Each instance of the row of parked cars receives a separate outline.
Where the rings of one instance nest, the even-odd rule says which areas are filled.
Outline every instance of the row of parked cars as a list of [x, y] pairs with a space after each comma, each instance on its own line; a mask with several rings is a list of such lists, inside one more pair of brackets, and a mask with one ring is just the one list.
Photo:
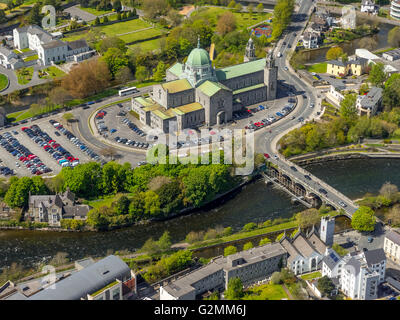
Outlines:
[[121, 122], [125, 124], [129, 126], [128, 127], [138, 135], [141, 137], [144, 137], [146, 134], [141, 130], [132, 122], [127, 118], [124, 118]]
[[54, 120], [49, 120], [50, 123], [58, 130], [62, 133], [78, 148], [83, 152], [87, 154], [91, 159], [97, 161], [101, 161], [102, 164], [106, 163], [105, 162], [101, 160], [100, 156], [87, 146], [78, 138], [74, 135], [68, 130]]
[[[3, 135], [0, 135], [0, 145], [4, 148], [13, 156], [25, 165], [28, 170], [33, 174], [39, 175], [53, 171], [45, 165], [43, 163], [40, 158], [31, 152], [28, 148], [23, 145], [9, 132], [4, 132]], [[3, 168], [3, 172], [6, 173], [13, 174], [12, 170], [8, 168], [8, 170]], [[16, 166], [20, 167], [19, 161], [16, 161]]]
[[115, 137], [114, 140], [119, 143], [123, 144], [128, 145], [139, 148], [146, 148], [146, 149], [153, 146], [146, 142], [141, 142], [133, 140], [132, 140], [125, 138]]
[[51, 156], [60, 166], [64, 167], [71, 166], [73, 167], [79, 164], [79, 159], [75, 157], [68, 151], [53, 139], [50, 135], [45, 132], [37, 125], [33, 125], [29, 127], [22, 127], [21, 130], [28, 135], [30, 139], [41, 147], [47, 152], [51, 155]]
[[[269, 125], [288, 114], [294, 109], [294, 104], [287, 104], [281, 111], [277, 112], [276, 112], [275, 116], [269, 116], [259, 122], [246, 126], [245, 129], [251, 129], [256, 130]], [[294, 115], [291, 119], [295, 119]]]

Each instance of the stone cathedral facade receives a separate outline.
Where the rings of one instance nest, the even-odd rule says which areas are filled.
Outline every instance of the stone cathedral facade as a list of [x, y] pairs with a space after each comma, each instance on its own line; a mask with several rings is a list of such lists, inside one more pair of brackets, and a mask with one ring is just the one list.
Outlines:
[[200, 46], [199, 42], [196, 48], [191, 51], [185, 63], [176, 63], [166, 71], [166, 82], [153, 86], [151, 93], [147, 96], [132, 98], [132, 110], [138, 114], [141, 122], [153, 128], [157, 128], [166, 133], [171, 129], [174, 132], [201, 126], [218, 126], [231, 121], [233, 112], [238, 111], [248, 106], [268, 100], [276, 99], [277, 91], [277, 76], [278, 70], [271, 53], [264, 59], [256, 59], [254, 44], [251, 38], [246, 46], [245, 63], [219, 69], [213, 67], [208, 52]]

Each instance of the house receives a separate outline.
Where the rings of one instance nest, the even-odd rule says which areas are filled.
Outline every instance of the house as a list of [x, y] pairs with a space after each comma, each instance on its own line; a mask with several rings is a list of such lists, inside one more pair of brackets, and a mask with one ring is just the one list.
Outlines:
[[1, 201], [0, 202], [0, 220], [8, 220], [13, 218], [17, 212], [16, 210], [8, 206], [5, 202]]
[[395, 231], [390, 231], [390, 232], [386, 234], [384, 242], [384, 251], [387, 257], [393, 261], [398, 264], [400, 264], [400, 234]]
[[396, 48], [398, 49], [391, 50], [383, 53], [382, 56], [385, 59], [389, 61], [394, 61], [400, 59], [400, 48]]
[[13, 51], [3, 46], [0, 46], [0, 65], [7, 69], [16, 69], [21, 66], [23, 65], [23, 60], [19, 59], [17, 54]]
[[282, 265], [286, 265], [286, 257], [287, 253], [280, 243], [274, 243], [254, 248], [231, 255], [227, 257], [218, 257], [214, 259], [208, 264], [176, 280], [165, 286], [160, 286], [160, 300], [194, 300], [206, 292], [216, 290], [226, 290], [230, 279], [236, 277], [240, 278], [244, 285], [248, 285], [267, 278], [274, 272], [280, 270]]
[[379, 11], [379, 6], [376, 4], [375, 4], [374, 0], [362, 0], [361, 5], [360, 11], [363, 12], [375, 15], [377, 15]]
[[[36, 25], [32, 25], [13, 29], [14, 42], [14, 46], [20, 50], [28, 48], [37, 52], [41, 65], [49, 65], [70, 60], [80, 61], [89, 57], [93, 54], [93, 50], [90, 49], [85, 40], [78, 40], [70, 42], [64, 42], [60, 39], [60, 35], [57, 33], [51, 34]], [[83, 55], [90, 51], [91, 55]]]
[[303, 44], [304, 48], [309, 49], [318, 48], [319, 36], [317, 33], [313, 32], [305, 32], [302, 37], [303, 37]]
[[331, 102], [337, 106], [340, 106], [340, 104], [343, 100], [344, 98], [344, 94], [343, 92], [346, 88], [346, 86], [342, 84], [332, 84], [331, 83], [330, 88], [326, 95], [326, 98]]
[[358, 96], [356, 101], [356, 105], [358, 112], [359, 115], [366, 115], [369, 117], [376, 114], [377, 110], [381, 107], [382, 103], [382, 97], [383, 89], [381, 88], [376, 87], [372, 87], [367, 94]]
[[70, 219], [85, 220], [90, 209], [88, 205], [77, 204], [75, 200], [75, 194], [68, 189], [64, 193], [53, 195], [33, 195], [29, 194], [29, 198], [28, 203], [29, 207], [25, 217], [33, 220], [36, 222], [45, 222], [52, 226], [58, 227], [61, 226], [61, 219]]
[[390, 76], [395, 73], [399, 73], [398, 66], [397, 66], [391, 63], [392, 62], [384, 59], [383, 59], [376, 55], [370, 52], [369, 50], [361, 48], [359, 48], [355, 50], [355, 56], [358, 58], [363, 58], [368, 60], [367, 63], [369, 66], [370, 64], [383, 63], [384, 65], [384, 72], [389, 76]]
[[377, 299], [378, 285], [385, 281], [386, 259], [383, 249], [377, 249], [364, 252], [352, 252], [342, 257], [331, 248], [327, 248], [324, 258], [322, 260], [322, 276], [327, 276], [332, 279], [335, 283], [339, 283], [339, 288], [344, 294], [352, 299], [365, 300]]
[[364, 58], [357, 58], [353, 60], [344, 61], [340, 58], [337, 60], [331, 60], [327, 62], [327, 73], [338, 77], [342, 77], [350, 75], [356, 76], [360, 76], [365, 73], [368, 66], [368, 60]]
[[300, 228], [293, 238], [287, 237], [285, 233], [279, 242], [288, 253], [287, 263], [287, 267], [297, 275], [318, 270], [320, 268], [320, 264], [326, 249], [326, 246], [320, 238], [318, 234], [313, 227], [311, 231], [306, 235], [302, 234]]

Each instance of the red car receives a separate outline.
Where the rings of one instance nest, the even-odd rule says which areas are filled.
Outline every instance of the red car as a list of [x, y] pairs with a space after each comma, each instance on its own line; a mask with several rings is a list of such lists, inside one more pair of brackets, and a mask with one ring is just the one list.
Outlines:
[[266, 159], [270, 158], [269, 154], [265, 153], [264, 154], [265, 158], [268, 158]]
[[27, 127], [22, 127], [21, 130], [24, 131], [29, 128]]

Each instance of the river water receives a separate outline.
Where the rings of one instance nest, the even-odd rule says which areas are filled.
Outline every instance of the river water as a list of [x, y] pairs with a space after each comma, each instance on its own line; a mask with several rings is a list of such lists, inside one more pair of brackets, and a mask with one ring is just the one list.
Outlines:
[[[145, 241], [152, 236], [155, 240], [166, 230], [170, 231], [173, 242], [182, 241], [190, 231], [206, 230], [211, 227], [221, 226], [225, 227], [231, 226], [236, 230], [241, 229], [243, 225], [249, 222], [261, 222], [279, 217], [290, 217], [295, 213], [304, 209], [301, 205], [295, 205], [290, 202], [290, 198], [282, 191], [266, 185], [263, 181], [258, 181], [247, 186], [233, 198], [222, 205], [206, 212], [204, 211], [162, 222], [158, 222], [106, 232], [98, 233], [91, 232], [79, 233], [4, 230], [0, 232], [0, 267], [10, 265], [13, 261], [28, 266], [45, 261], [58, 252], [67, 252], [73, 261], [90, 255], [94, 257], [107, 255], [110, 251], [118, 251], [126, 249], [131, 251], [142, 246]], [[356, 159], [309, 165], [305, 168], [351, 198], [356, 199], [361, 197], [368, 192], [376, 194], [384, 182], [389, 181], [400, 186], [400, 160], [372, 159], [360, 160]]]

